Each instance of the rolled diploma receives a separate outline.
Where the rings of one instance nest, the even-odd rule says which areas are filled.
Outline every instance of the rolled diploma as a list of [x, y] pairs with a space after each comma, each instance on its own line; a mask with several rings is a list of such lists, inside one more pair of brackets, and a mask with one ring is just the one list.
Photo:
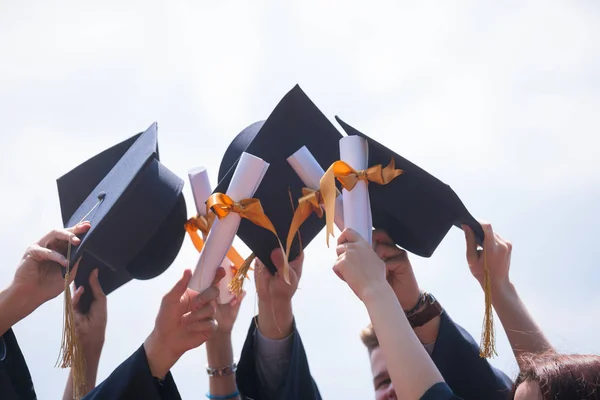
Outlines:
[[[320, 180], [325, 171], [323, 169], [305, 145], [288, 158], [287, 161], [306, 186], [310, 189], [314, 190], [318, 190], [320, 185]], [[336, 204], [334, 221], [339, 230], [344, 231], [343, 204], [342, 197], [341, 195], [336, 198]]]
[[[344, 221], [345, 228], [351, 228], [361, 235], [367, 242], [372, 243], [372, 220], [367, 182], [359, 180], [354, 188], [350, 191], [342, 189], [343, 199]], [[340, 158], [356, 170], [364, 170], [368, 168], [368, 143], [362, 137], [356, 136], [348, 136], [341, 139], [339, 143], [340, 149]]]
[[[241, 220], [239, 214], [232, 212], [221, 220], [217, 218], [213, 223], [201, 253], [199, 260], [188, 287], [198, 292], [202, 292], [210, 287], [218, 268], [224, 259], [229, 248], [232, 244]], [[226, 194], [235, 201], [252, 197], [260, 184], [269, 166], [264, 160], [244, 152], [240, 158]]]
[[[206, 202], [208, 198], [212, 193], [212, 189], [206, 168], [202, 167], [198, 167], [189, 171], [188, 175], [198, 215], [206, 216]], [[225, 276], [220, 282], [218, 286], [220, 292], [218, 302], [220, 304], [228, 304], [234, 297], [228, 286], [233, 278], [233, 273], [230, 261], [226, 256], [221, 264], [226, 272]], [[206, 236], [202, 234], [204, 240], [206, 241]]]

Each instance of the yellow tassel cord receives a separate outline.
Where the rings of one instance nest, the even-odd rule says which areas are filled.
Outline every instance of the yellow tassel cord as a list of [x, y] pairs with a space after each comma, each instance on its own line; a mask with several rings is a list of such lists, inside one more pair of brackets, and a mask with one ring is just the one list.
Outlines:
[[78, 400], [82, 398], [86, 393], [86, 380], [85, 376], [86, 370], [86, 363], [81, 349], [81, 345], [76, 333], [75, 318], [69, 282], [70, 280], [70, 262], [71, 244], [69, 241], [67, 251], [67, 264], [65, 278], [65, 300], [63, 330], [60, 355], [56, 365], [62, 368], [71, 368], [72, 379], [73, 383], [73, 399]]
[[486, 250], [483, 251], [484, 261], [484, 283], [485, 305], [485, 311], [483, 325], [482, 330], [483, 328], [480, 347], [480, 358], [491, 358], [496, 355], [497, 355], [495, 347], [495, 332], [493, 319], [492, 300], [492, 296], [491, 279], [487, 261]]
[[234, 276], [228, 286], [232, 294], [237, 296], [241, 294], [243, 289], [243, 284], [248, 272], [250, 269], [252, 263], [256, 257], [253, 252], [244, 262], [236, 272]]

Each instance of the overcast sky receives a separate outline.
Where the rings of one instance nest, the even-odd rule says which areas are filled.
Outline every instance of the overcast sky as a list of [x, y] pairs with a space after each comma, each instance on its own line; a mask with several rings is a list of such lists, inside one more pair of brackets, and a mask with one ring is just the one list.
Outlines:
[[[190, 215], [194, 206], [186, 174], [193, 166], [207, 166], [214, 186], [221, 156], [235, 135], [250, 123], [266, 118], [284, 94], [298, 83], [330, 119], [337, 115], [451, 185], [475, 216], [491, 221], [497, 232], [514, 243], [511, 276], [529, 308], [555, 346], [562, 351], [600, 353], [598, 312], [600, 308], [597, 231], [600, 220], [600, 173], [598, 169], [600, 113], [600, 7], [596, 1], [465, 1], [459, 2], [341, 1], [305, 0], [301, 2], [229, 1], [40, 1], [18, 2], [0, 0], [0, 181], [3, 187], [0, 248], [6, 259], [0, 270], [0, 285], [8, 285], [25, 247], [62, 223], [55, 180], [86, 159], [158, 122], [161, 161], [186, 181], [185, 193]], [[314, 377], [325, 399], [373, 398], [369, 360], [357, 334], [369, 321], [363, 306], [331, 270], [336, 251], [327, 248], [323, 231], [307, 250], [302, 281], [293, 306]], [[107, 336], [99, 372], [100, 381], [140, 345], [152, 329], [161, 297], [187, 268], [193, 268], [199, 255], [187, 238], [176, 261], [163, 275], [151, 281], [130, 283], [109, 296]], [[411, 257], [420, 285], [435, 295], [454, 319], [479, 340], [483, 311], [483, 294], [465, 264], [464, 235], [453, 228], [431, 259]], [[53, 368], [60, 346], [63, 302], [60, 296], [14, 327], [41, 399], [57, 399], [62, 392], [68, 371]], [[172, 370], [184, 399], [203, 398], [208, 388], [204, 347], [188, 352]], [[249, 291], [233, 334], [235, 353], [238, 357], [254, 310], [253, 282], [248, 282]], [[498, 357], [491, 362], [513, 377], [517, 368], [504, 332], [498, 327]], [[238, 239], [235, 244], [245, 256], [248, 250]]]

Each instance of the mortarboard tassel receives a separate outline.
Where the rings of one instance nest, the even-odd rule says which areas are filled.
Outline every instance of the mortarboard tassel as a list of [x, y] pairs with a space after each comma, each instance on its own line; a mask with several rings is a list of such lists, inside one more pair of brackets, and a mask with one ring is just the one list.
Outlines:
[[243, 284], [248, 272], [250, 269], [252, 263], [256, 257], [253, 252], [243, 263], [240, 268], [236, 270], [235, 274], [228, 286], [232, 294], [237, 296], [241, 294], [243, 289]]
[[483, 251], [484, 261], [484, 285], [485, 309], [483, 325], [482, 329], [483, 329], [480, 347], [480, 358], [490, 358], [497, 354], [495, 348], [495, 334], [493, 318], [492, 301], [492, 296], [491, 279], [487, 261], [486, 250]]
[[86, 366], [85, 359], [81, 350], [81, 345], [76, 333], [76, 329], [75, 318], [69, 281], [70, 281], [70, 264], [71, 242], [69, 241], [67, 249], [67, 262], [65, 278], [65, 300], [63, 329], [61, 345], [61, 349], [57, 363], [62, 368], [71, 368], [71, 372], [73, 381], [73, 398], [77, 400], [81, 399], [86, 393], [86, 377], [85, 379]]

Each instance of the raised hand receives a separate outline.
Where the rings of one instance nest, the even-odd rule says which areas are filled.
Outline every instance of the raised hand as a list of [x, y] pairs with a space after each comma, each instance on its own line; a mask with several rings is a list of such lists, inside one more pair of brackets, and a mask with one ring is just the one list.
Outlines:
[[[78, 246], [81, 242], [78, 236], [88, 231], [92, 227], [88, 222], [84, 222], [76, 226], [66, 229], [58, 229], [50, 232], [37, 242], [28, 247], [18, 266], [14, 279], [13, 284], [20, 294], [27, 297], [31, 312], [46, 301], [56, 297], [63, 292], [65, 285], [61, 267], [67, 267], [66, 254], [69, 241], [72, 246]], [[71, 283], [75, 277], [78, 263], [71, 267], [70, 279]]]
[[176, 284], [163, 298], [156, 320], [154, 330], [145, 341], [144, 346], [153, 376], [163, 378], [182, 355], [187, 351], [203, 344], [217, 329], [217, 324], [214, 318], [216, 309], [216, 299], [219, 294], [219, 290], [216, 285], [225, 275], [225, 271], [220, 267], [211, 287], [199, 294], [193, 290], [187, 287], [192, 275], [191, 270], [185, 270], [183, 276]]
[[372, 238], [373, 248], [378, 257], [385, 262], [386, 270], [386, 279], [391, 286], [399, 301], [404, 310], [410, 310], [417, 304], [420, 297], [420, 289], [413, 271], [411, 263], [405, 250], [398, 248], [388, 234], [382, 230], [374, 230]]
[[83, 351], [87, 358], [92, 357], [99, 357], [104, 343], [107, 320], [107, 299], [100, 285], [98, 278], [98, 269], [94, 269], [89, 278], [90, 288], [93, 294], [93, 299], [89, 311], [85, 314], [81, 313], [78, 306], [80, 299], [84, 292], [84, 286], [78, 287], [73, 296], [73, 305], [75, 312], [75, 320], [77, 335], [81, 343]]
[[364, 302], [366, 296], [375, 293], [383, 287], [389, 289], [389, 285], [386, 280], [386, 269], [385, 264], [372, 249], [368, 242], [363, 239], [358, 233], [351, 229], [345, 229], [338, 239], [338, 245], [336, 249], [338, 257], [334, 265], [333, 270], [340, 278], [346, 282], [357, 296]]
[[493, 287], [499, 288], [510, 283], [509, 274], [512, 248], [512, 244], [504, 239], [494, 232], [491, 224], [485, 223], [481, 223], [485, 236], [483, 251], [478, 251], [476, 238], [474, 233], [470, 227], [466, 225], [461, 226], [465, 232], [466, 244], [466, 256], [469, 267], [472, 274], [483, 287], [484, 277], [484, 264], [487, 263], [490, 274], [490, 279]]

